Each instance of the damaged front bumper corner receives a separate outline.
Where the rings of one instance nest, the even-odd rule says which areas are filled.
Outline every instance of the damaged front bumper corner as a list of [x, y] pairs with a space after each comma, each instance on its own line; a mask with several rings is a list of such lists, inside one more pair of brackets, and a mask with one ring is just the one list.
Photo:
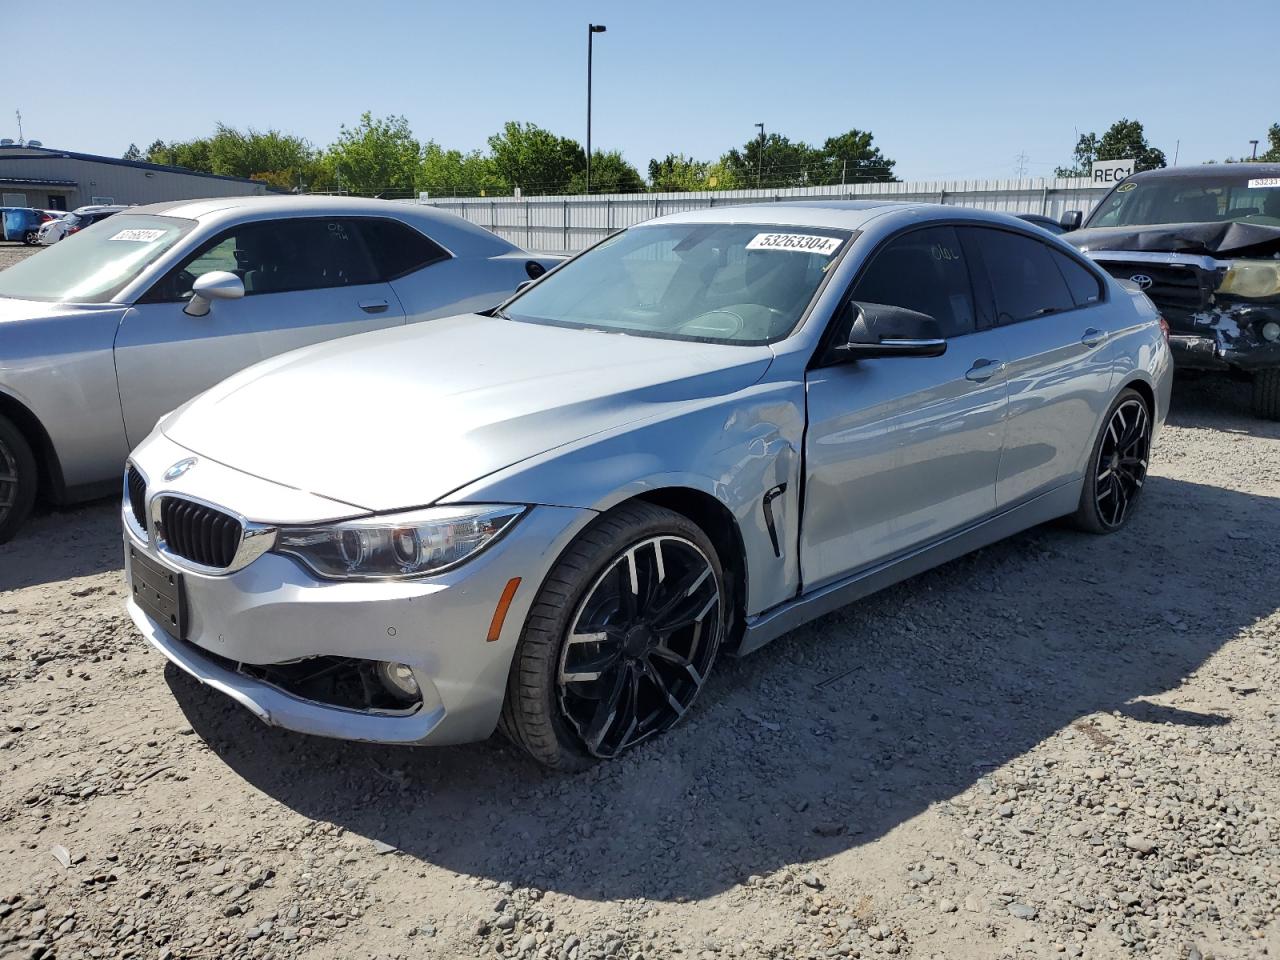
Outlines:
[[1171, 326], [1170, 346], [1176, 366], [1185, 369], [1216, 370], [1237, 369], [1245, 372], [1280, 367], [1280, 340], [1267, 340], [1262, 333], [1268, 323], [1280, 324], [1280, 303], [1252, 303], [1230, 302], [1180, 316], [1169, 310], [1163, 311]]

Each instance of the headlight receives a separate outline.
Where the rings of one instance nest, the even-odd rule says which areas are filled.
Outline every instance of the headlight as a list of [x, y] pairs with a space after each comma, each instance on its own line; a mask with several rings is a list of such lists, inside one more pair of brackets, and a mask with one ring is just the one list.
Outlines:
[[1237, 260], [1228, 270], [1218, 288], [1217, 292], [1247, 298], [1262, 298], [1280, 295], [1280, 262], [1255, 260]]
[[280, 528], [274, 551], [294, 556], [321, 577], [335, 579], [377, 580], [410, 578], [439, 572], [466, 561], [500, 536], [525, 510], [524, 506], [484, 505], [432, 508], [393, 515], [377, 516], [322, 526]]

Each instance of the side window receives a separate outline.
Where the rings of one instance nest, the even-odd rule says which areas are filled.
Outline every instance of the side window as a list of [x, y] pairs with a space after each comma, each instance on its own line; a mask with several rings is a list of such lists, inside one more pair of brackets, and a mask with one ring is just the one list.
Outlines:
[[940, 323], [944, 337], [960, 336], [975, 331], [975, 314], [972, 288], [965, 256], [955, 230], [950, 227], [932, 227], [913, 231], [891, 240], [876, 252], [852, 291], [852, 300], [903, 307], [933, 316]]
[[401, 222], [389, 220], [368, 219], [357, 221], [372, 259], [379, 279], [384, 281], [398, 278], [437, 262], [448, 259], [450, 255], [441, 247], [423, 234]]
[[1101, 302], [1103, 292], [1100, 281], [1090, 270], [1070, 256], [1055, 250], [1050, 251], [1066, 282], [1075, 305], [1079, 307]]
[[994, 229], [974, 228], [972, 234], [978, 244], [993, 290], [997, 311], [997, 323], [1007, 324], [1074, 308], [1075, 304], [1062, 273], [1055, 262], [1053, 251], [1043, 242], [1023, 235]]
[[209, 271], [229, 271], [244, 281], [246, 296], [377, 283], [376, 273], [355, 222], [343, 219], [307, 218], [255, 222], [236, 227], [216, 237], [160, 280], [142, 300], [147, 303], [189, 299], [195, 280]]

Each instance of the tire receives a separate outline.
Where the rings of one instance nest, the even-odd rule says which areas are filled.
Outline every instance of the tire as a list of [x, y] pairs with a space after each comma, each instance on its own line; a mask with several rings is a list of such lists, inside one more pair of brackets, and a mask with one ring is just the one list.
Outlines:
[[38, 241], [38, 234], [34, 232], [28, 231], [23, 235], [23, 243], [26, 245], [36, 245]]
[[726, 584], [720, 561], [707, 535], [685, 516], [651, 504], [630, 501], [597, 518], [570, 544], [542, 585], [528, 614], [512, 663], [499, 729], [536, 761], [559, 771], [581, 770], [599, 759], [611, 758], [670, 728], [686, 713], [711, 672], [728, 617]]
[[1255, 372], [1252, 393], [1252, 411], [1256, 417], [1272, 420], [1280, 420], [1280, 369], [1266, 369]]
[[35, 458], [30, 446], [22, 434], [10, 420], [0, 416], [0, 544], [9, 542], [30, 514], [35, 502], [38, 480], [38, 471]]
[[1145, 399], [1135, 390], [1127, 388], [1121, 392], [1108, 410], [1091, 454], [1078, 507], [1070, 519], [1077, 528], [1095, 534], [1115, 533], [1126, 525], [1137, 505], [1147, 475], [1151, 440], [1151, 412]]

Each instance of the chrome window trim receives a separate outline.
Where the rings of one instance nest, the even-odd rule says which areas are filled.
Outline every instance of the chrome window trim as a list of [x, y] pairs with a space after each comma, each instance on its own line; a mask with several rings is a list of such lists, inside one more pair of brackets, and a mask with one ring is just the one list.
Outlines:
[[[243, 569], [272, 548], [278, 532], [275, 526], [250, 521], [238, 512], [216, 503], [189, 494], [161, 491], [148, 497], [147, 512], [152, 535], [151, 542], [154, 550], [172, 564], [184, 570], [207, 576], [225, 576]], [[181, 500], [223, 513], [237, 520], [241, 524], [242, 536], [231, 563], [225, 567], [211, 567], [196, 563], [169, 550], [162, 532], [161, 521], [161, 502], [165, 499]]]

